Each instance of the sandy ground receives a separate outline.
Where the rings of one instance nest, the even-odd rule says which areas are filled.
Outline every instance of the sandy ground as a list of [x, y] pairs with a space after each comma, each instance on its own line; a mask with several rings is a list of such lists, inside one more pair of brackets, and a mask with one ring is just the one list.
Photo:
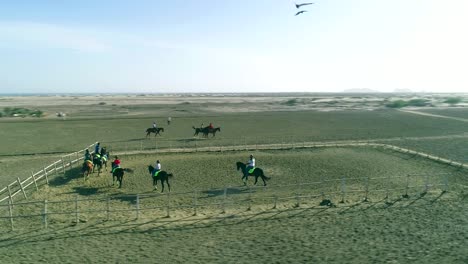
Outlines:
[[415, 196], [402, 200], [394, 200], [390, 203], [363, 203], [335, 208], [316, 206], [261, 211], [255, 210], [233, 215], [229, 213], [210, 216], [143, 220], [123, 222], [110, 222], [93, 225], [80, 225], [54, 229], [31, 231], [16, 231], [1, 235], [0, 248], [3, 263], [274, 263], [467, 263], [468, 214], [466, 198], [453, 193], [449, 194], [432, 193], [423, 197]]

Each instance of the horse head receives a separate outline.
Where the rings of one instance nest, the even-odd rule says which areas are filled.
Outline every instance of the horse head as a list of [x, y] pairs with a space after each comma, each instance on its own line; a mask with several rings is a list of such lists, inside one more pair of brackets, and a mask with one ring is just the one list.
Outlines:
[[244, 170], [246, 166], [245, 165], [245, 164], [241, 162], [237, 162], [236, 164], [237, 168], [237, 170], [241, 169]]
[[162, 128], [159, 128], [160, 131], [164, 132], [164, 128], [160, 127]]
[[154, 167], [151, 165], [149, 165], [148, 168], [149, 173], [152, 174], [153, 170], [154, 172]]
[[215, 131], [219, 131], [220, 133], [220, 127], [218, 127], [213, 130]]

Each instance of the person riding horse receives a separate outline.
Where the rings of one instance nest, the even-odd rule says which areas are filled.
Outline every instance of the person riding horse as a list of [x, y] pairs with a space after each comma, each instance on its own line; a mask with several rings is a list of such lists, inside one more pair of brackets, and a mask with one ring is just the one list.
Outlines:
[[247, 162], [247, 166], [245, 170], [244, 175], [247, 176], [249, 171], [250, 170], [254, 168], [255, 168], [255, 159], [253, 155], [251, 154], [249, 158], [249, 161]]
[[91, 155], [88, 149], [86, 149], [84, 156], [84, 161], [91, 160]]
[[111, 173], [113, 173], [116, 168], [119, 168], [121, 163], [117, 155], [116, 157], [115, 155], [114, 160], [111, 165], [112, 165], [112, 168]]
[[155, 167], [152, 173], [153, 177], [154, 176], [158, 173], [157, 172], [161, 171], [161, 165], [159, 160], [157, 160], [156, 163]]

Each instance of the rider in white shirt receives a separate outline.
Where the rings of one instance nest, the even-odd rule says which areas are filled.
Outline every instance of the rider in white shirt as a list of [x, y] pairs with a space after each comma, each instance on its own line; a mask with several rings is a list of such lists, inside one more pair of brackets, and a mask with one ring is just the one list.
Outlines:
[[249, 161], [246, 163], [248, 163], [246, 169], [246, 174], [248, 174], [248, 171], [253, 168], [255, 167], [255, 157], [254, 159], [253, 155], [250, 155]]
[[161, 165], [159, 160], [157, 160], [156, 163], [153, 173], [153, 175], [157, 174], [155, 173], [161, 170]]

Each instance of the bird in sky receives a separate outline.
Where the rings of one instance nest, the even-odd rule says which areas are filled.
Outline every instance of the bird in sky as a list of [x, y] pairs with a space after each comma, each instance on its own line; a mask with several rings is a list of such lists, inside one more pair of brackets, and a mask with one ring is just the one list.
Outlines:
[[294, 15], [296, 16], [308, 11], [305, 10], [302, 10], [298, 12]]
[[303, 6], [314, 4], [315, 3], [303, 3], [301, 4], [295, 4], [296, 8], [299, 8]]

